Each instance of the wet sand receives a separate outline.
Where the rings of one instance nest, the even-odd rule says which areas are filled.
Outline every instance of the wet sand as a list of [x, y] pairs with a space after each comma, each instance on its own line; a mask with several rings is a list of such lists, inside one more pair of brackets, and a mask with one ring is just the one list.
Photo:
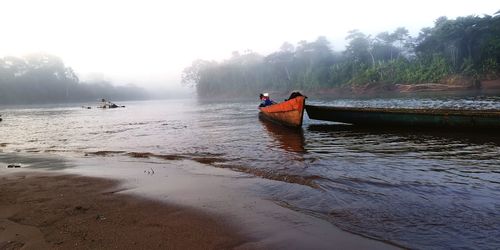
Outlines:
[[[286, 203], [279, 203], [266, 194], [266, 190], [285, 187], [293, 193], [312, 187], [265, 179], [223, 168], [214, 168], [196, 161], [184, 160], [165, 161], [154, 158], [137, 158], [125, 156], [103, 157], [61, 157], [53, 155], [23, 154], [0, 154], [0, 249], [19, 249], [23, 246], [27, 249], [110, 249], [293, 249], [398, 249], [395, 246], [340, 230], [327, 221], [295, 210]], [[6, 168], [8, 163], [20, 164], [21, 168]]]
[[68, 249], [72, 248], [83, 249], [128, 249], [132, 248], [149, 249], [232, 249], [243, 245], [246, 241], [221, 220], [190, 208], [162, 203], [119, 193], [122, 189], [117, 181], [71, 175], [57, 175], [42, 173], [19, 172], [0, 176], [0, 249]]

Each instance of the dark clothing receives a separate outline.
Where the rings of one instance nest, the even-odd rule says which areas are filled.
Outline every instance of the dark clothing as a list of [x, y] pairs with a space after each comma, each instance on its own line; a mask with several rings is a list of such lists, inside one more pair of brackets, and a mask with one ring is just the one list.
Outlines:
[[262, 99], [261, 105], [260, 103], [259, 107], [264, 107], [269, 106], [275, 104], [273, 101], [268, 98], [267, 98], [263, 100]]

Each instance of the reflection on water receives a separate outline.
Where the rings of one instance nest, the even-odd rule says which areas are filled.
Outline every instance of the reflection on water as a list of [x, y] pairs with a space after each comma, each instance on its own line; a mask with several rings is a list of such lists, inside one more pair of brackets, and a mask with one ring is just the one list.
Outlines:
[[[191, 159], [210, 166], [227, 168], [278, 181], [287, 185], [264, 186], [264, 192], [290, 208], [328, 220], [346, 230], [386, 240], [412, 248], [475, 248], [494, 249], [500, 246], [500, 174], [500, 139], [498, 134], [444, 131], [378, 130], [305, 120], [303, 130], [290, 130], [278, 125], [258, 119], [257, 102], [218, 103], [186, 101], [160, 101], [123, 103], [128, 108], [117, 110], [81, 109], [79, 104], [74, 107], [36, 107], [0, 110], [3, 120], [0, 124], [0, 150], [4, 152], [33, 152], [94, 157], [124, 155], [138, 159], [156, 158], [167, 161], [183, 159]], [[372, 100], [339, 100], [312, 104], [369, 106], [500, 108], [499, 98], [458, 99], [434, 100], [430, 99]]]
[[304, 132], [302, 128], [298, 129], [285, 127], [274, 123], [267, 120], [259, 116], [261, 123], [268, 133], [278, 144], [281, 148], [287, 151], [299, 153], [306, 153], [304, 146], [305, 143]]
[[421, 128], [389, 127], [375, 127], [357, 126], [348, 124], [334, 123], [321, 123], [319, 124], [311, 124], [307, 126], [307, 130], [312, 132], [326, 134], [331, 134], [337, 132], [346, 132], [353, 135], [358, 134], [365, 136], [374, 135], [378, 135], [384, 137], [398, 136], [407, 140], [413, 140], [422, 142], [430, 138], [446, 141], [461, 141], [465, 143], [486, 144], [493, 144], [500, 147], [500, 131], [482, 130], [476, 130], [478, 131], [464, 129], [452, 130], [449, 129], [443, 130], [432, 128]]

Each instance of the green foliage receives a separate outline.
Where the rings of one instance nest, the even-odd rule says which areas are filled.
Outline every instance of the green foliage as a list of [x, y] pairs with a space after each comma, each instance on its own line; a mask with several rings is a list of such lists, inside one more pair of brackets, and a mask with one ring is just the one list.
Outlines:
[[102, 98], [111, 98], [117, 100], [140, 98], [146, 98], [145, 91], [134, 86], [116, 87], [107, 82], [87, 83], [80, 82], [76, 74], [70, 67], [66, 67], [60, 58], [51, 55], [41, 54], [35, 54], [23, 58], [9, 57], [0, 58], [0, 104], [21, 104], [44, 103], [76, 102], [81, 101], [95, 101]]
[[498, 62], [496, 58], [488, 58], [482, 63], [481, 72], [486, 76], [484, 77], [488, 79], [492, 79], [500, 77], [500, 63]]
[[500, 15], [481, 17], [475, 16], [459, 17], [455, 19], [440, 17], [435, 22], [434, 27], [423, 28], [417, 38], [412, 38], [405, 27], [398, 28], [391, 32], [383, 32], [373, 37], [356, 30], [350, 31], [346, 37], [347, 43], [346, 49], [341, 52], [333, 51], [327, 39], [323, 36], [312, 42], [302, 41], [295, 46], [289, 43], [284, 43], [280, 50], [265, 56], [249, 53], [242, 54], [234, 53], [232, 58], [221, 63], [202, 61], [195, 61], [191, 67], [186, 68], [183, 74], [183, 82], [196, 86], [199, 96], [212, 97], [220, 95], [253, 95], [265, 90], [285, 92], [295, 89], [314, 90], [370, 83], [399, 84], [434, 83], [442, 81], [452, 75], [461, 75], [479, 79], [500, 77]]

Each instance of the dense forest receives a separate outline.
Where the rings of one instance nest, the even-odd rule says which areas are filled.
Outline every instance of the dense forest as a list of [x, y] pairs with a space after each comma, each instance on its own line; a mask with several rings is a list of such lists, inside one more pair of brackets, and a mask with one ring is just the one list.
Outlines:
[[70, 67], [66, 67], [61, 59], [55, 56], [43, 54], [37, 54], [21, 58], [15, 57], [8, 57], [0, 58], [0, 104], [22, 104], [45, 103], [79, 102], [84, 101], [96, 101], [105, 98], [113, 100], [120, 100], [143, 99], [147, 98], [147, 92], [141, 88], [132, 85], [124, 86], [114, 86], [108, 82], [103, 81], [90, 83], [80, 81], [75, 73]]
[[473, 84], [486, 80], [498, 79], [500, 75], [500, 11], [491, 16], [469, 16], [452, 19], [441, 17], [436, 20], [433, 27], [423, 28], [417, 37], [410, 36], [408, 30], [402, 27], [390, 32], [383, 32], [374, 36], [365, 34], [357, 30], [350, 31], [346, 38], [347, 45], [344, 51], [334, 51], [326, 37], [319, 37], [313, 42], [302, 41], [295, 45], [285, 42], [278, 51], [264, 56], [251, 51], [243, 53], [233, 52], [232, 57], [222, 62], [197, 60], [183, 71], [182, 82], [187, 85], [196, 87], [198, 95], [202, 97], [233, 96], [252, 96], [264, 90], [269, 91], [284, 92], [296, 89], [319, 92], [326, 89], [363, 85], [369, 83], [396, 84], [443, 83], [452, 78], [465, 79]]

